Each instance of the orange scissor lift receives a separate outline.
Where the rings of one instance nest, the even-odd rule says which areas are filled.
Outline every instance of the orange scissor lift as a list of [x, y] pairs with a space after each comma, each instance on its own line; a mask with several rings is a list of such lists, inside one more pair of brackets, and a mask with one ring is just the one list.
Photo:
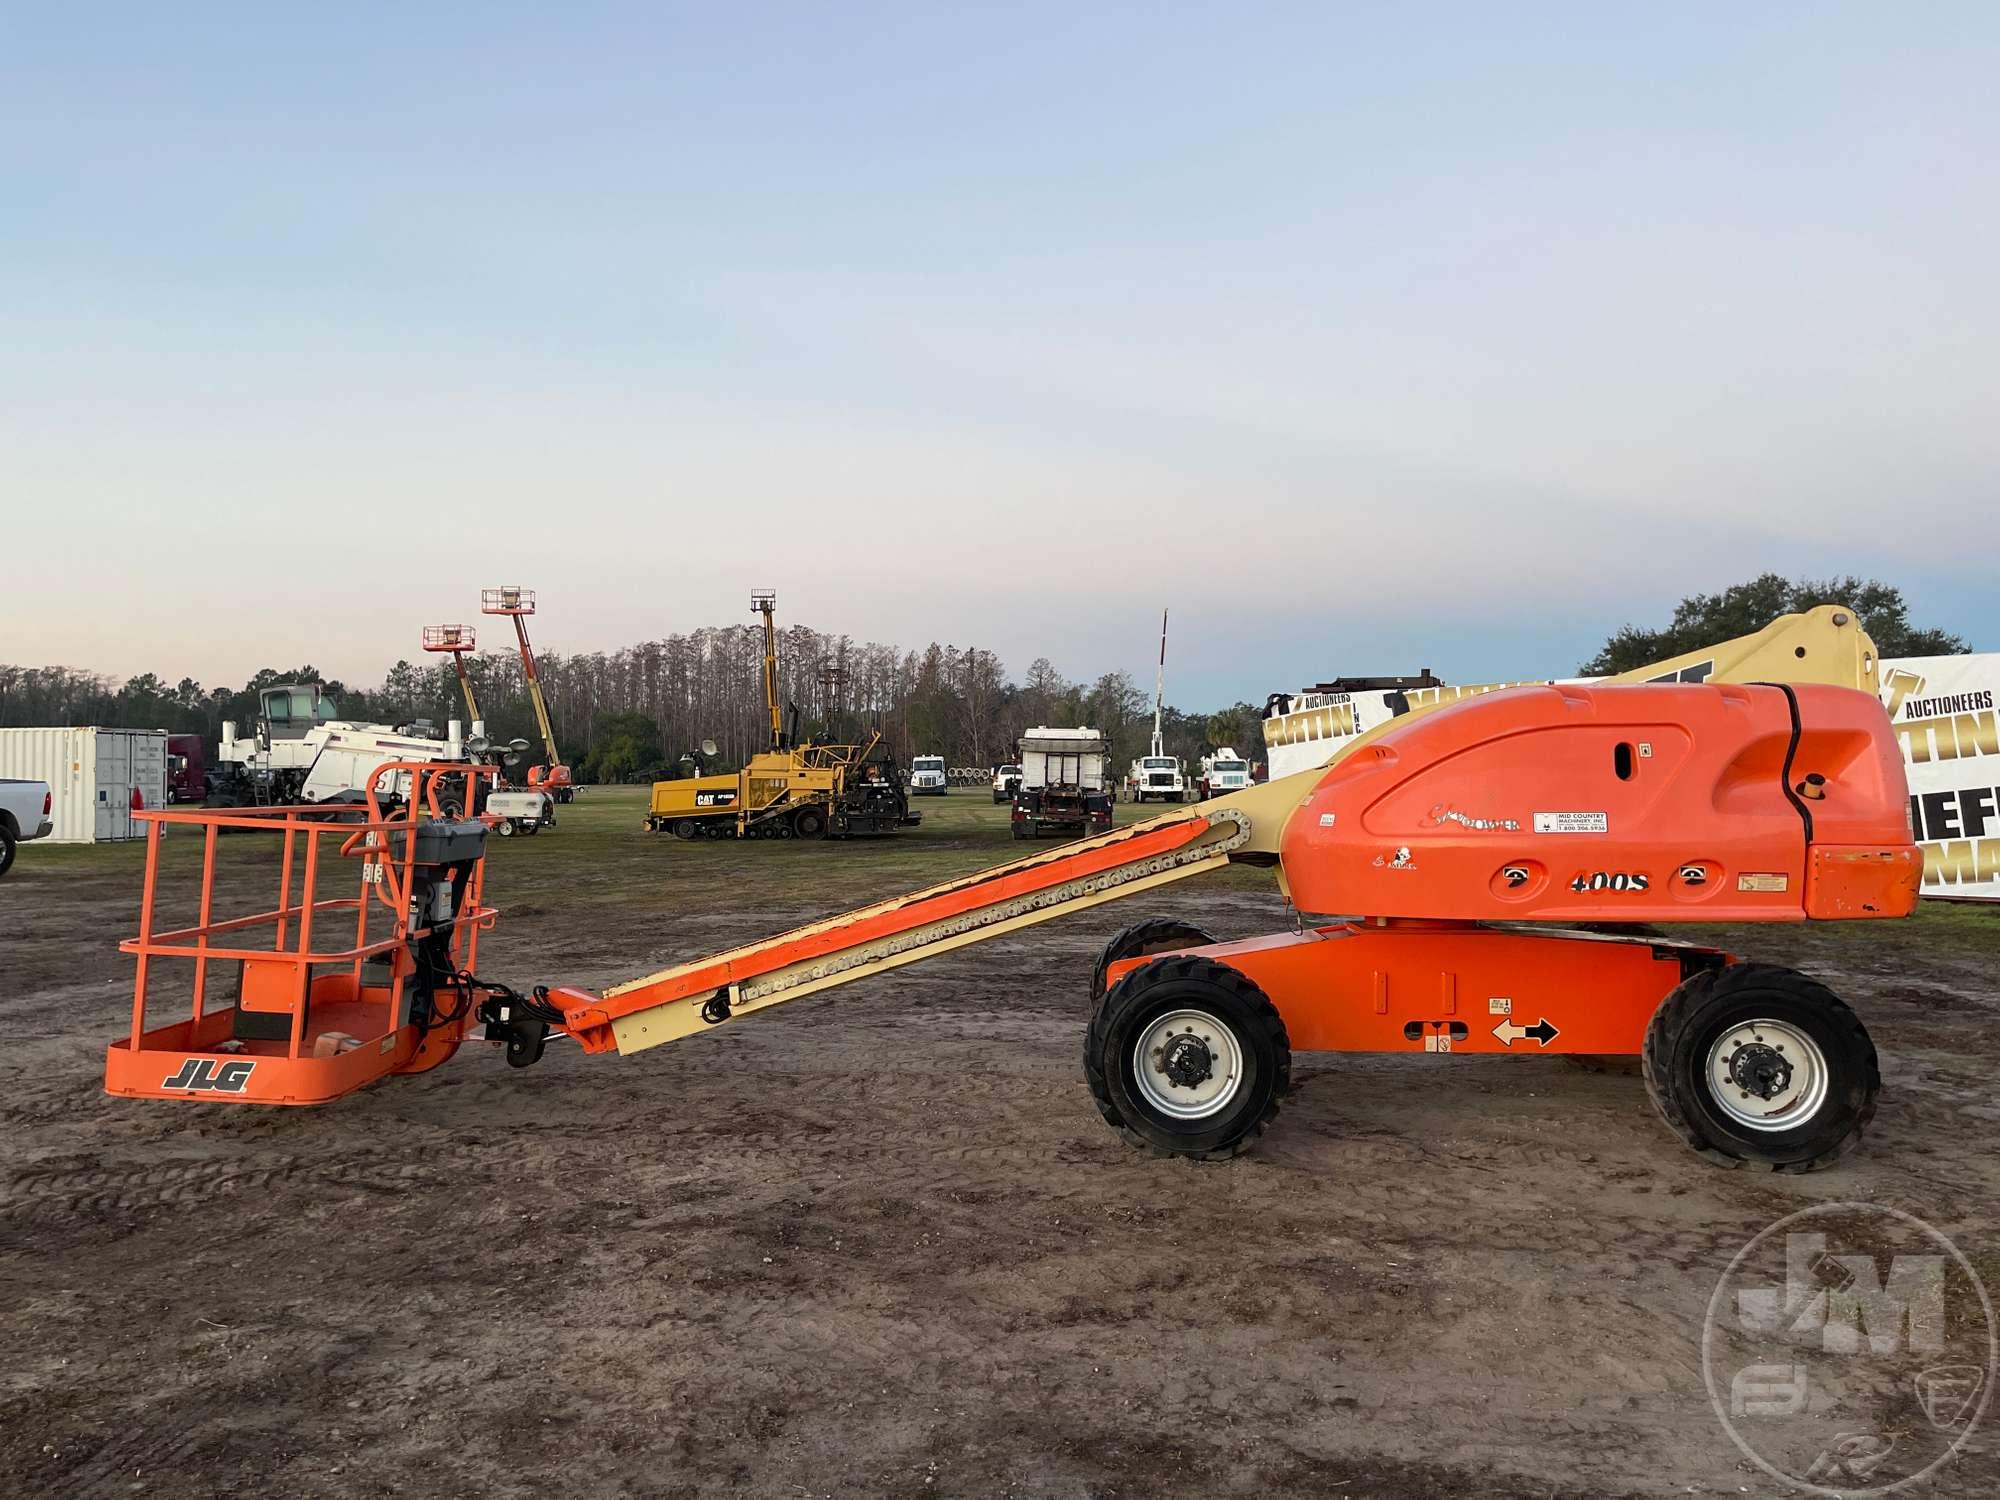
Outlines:
[[[467, 1035], [470, 1011], [516, 1064], [534, 1060], [553, 1029], [591, 1051], [635, 1052], [925, 957], [1242, 861], [1270, 865], [1299, 912], [1362, 914], [1229, 944], [1177, 919], [1139, 923], [1108, 944], [1093, 976], [1084, 1069], [1100, 1114], [1134, 1143], [1186, 1155], [1230, 1154], [1264, 1130], [1289, 1084], [1292, 1050], [1640, 1054], [1660, 1113], [1688, 1143], [1715, 1159], [1799, 1170], [1832, 1159], [1859, 1137], [1880, 1086], [1872, 1043], [1845, 1004], [1807, 976], [1653, 936], [1608, 936], [1540, 923], [1776, 922], [1897, 917], [1913, 910], [1922, 860], [1909, 835], [1901, 760], [1874, 688], [1875, 652], [1848, 612], [1825, 606], [1745, 638], [1600, 685], [1522, 687], [1416, 711], [1353, 741], [1330, 765], [813, 924], [601, 992], [556, 986], [525, 995], [472, 978], [469, 931], [463, 966], [445, 964], [417, 921], [437, 879], [406, 872], [392, 889], [408, 911], [410, 967], [415, 1017], [378, 1032], [377, 1047], [430, 1067]], [[163, 951], [149, 929], [158, 830], [151, 852], [132, 1040], [106, 1072], [113, 1093], [313, 1102], [399, 1068], [268, 1091], [254, 1068], [227, 1096], [176, 1082], [208, 1056], [191, 1045], [229, 1030], [225, 1020], [142, 1031], [146, 956]], [[302, 938], [284, 992], [296, 1004], [318, 1008]], [[368, 997], [356, 942], [352, 983], [327, 985], [336, 1005], [356, 991], [397, 1019], [386, 994]], [[304, 1069], [320, 1020], [294, 1021], [285, 1061]], [[476, 900], [455, 927], [492, 920]], [[422, 1024], [441, 1005], [450, 1025]]]

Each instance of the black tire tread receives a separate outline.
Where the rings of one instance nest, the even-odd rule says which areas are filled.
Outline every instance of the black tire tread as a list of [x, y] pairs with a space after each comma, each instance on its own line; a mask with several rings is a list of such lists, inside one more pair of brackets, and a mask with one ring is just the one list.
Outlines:
[[[1282, 1017], [1263, 991], [1239, 971], [1217, 961], [1194, 956], [1164, 957], [1131, 972], [1104, 996], [1093, 1012], [1085, 1047], [1085, 1078], [1099, 1113], [1128, 1144], [1159, 1157], [1190, 1156], [1203, 1160], [1226, 1160], [1245, 1152], [1276, 1118], [1282, 1099], [1290, 1090], [1291, 1050]], [[1224, 1147], [1201, 1153], [1170, 1151], [1145, 1138], [1126, 1123], [1110, 1095], [1104, 1064], [1108, 1054], [1107, 1037], [1115, 1012], [1158, 984], [1188, 979], [1206, 980], [1226, 988], [1249, 1007], [1257, 1024], [1263, 1028], [1276, 1056], [1276, 1076], [1266, 1104], [1237, 1139]]]
[[[1777, 965], [1751, 962], [1704, 970], [1683, 981], [1661, 1003], [1647, 1029], [1641, 1056], [1641, 1069], [1648, 1095], [1665, 1122], [1689, 1148], [1711, 1162], [1724, 1167], [1798, 1174], [1826, 1168], [1855, 1148], [1875, 1114], [1880, 1083], [1879, 1066], [1870, 1036], [1853, 1010], [1825, 984], [1799, 971]], [[1691, 1015], [1725, 981], [1733, 988], [1770, 983], [1824, 1007], [1828, 1020], [1847, 1040], [1859, 1043], [1868, 1059], [1865, 1098], [1857, 1118], [1839, 1140], [1810, 1158], [1798, 1162], [1776, 1163], [1738, 1156], [1714, 1147], [1689, 1117], [1677, 1097], [1670, 1069], [1673, 1049], [1670, 1042], [1687, 1024]]]
[[1106, 944], [1093, 971], [1090, 992], [1094, 1003], [1102, 1000], [1107, 989], [1106, 978], [1109, 965], [1126, 958], [1137, 957], [1171, 947], [1191, 947], [1212, 945], [1217, 939], [1199, 926], [1178, 918], [1154, 917], [1131, 924], [1113, 936]]

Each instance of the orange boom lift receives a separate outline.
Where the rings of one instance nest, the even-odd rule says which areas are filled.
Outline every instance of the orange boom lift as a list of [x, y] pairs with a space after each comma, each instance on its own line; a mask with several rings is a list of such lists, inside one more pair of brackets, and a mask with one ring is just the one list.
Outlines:
[[481, 610], [484, 614], [510, 617], [514, 624], [526, 682], [547, 757], [546, 765], [529, 768], [528, 788], [545, 791], [558, 802], [569, 802], [574, 794], [570, 769], [561, 761], [525, 622], [536, 610], [536, 592], [516, 585], [482, 589]]
[[468, 713], [467, 724], [473, 733], [479, 733], [482, 717], [477, 704], [474, 689], [464, 661], [465, 655], [476, 649], [476, 629], [459, 623], [423, 627], [421, 641], [423, 651], [434, 653], [447, 653], [451, 655]]
[[[106, 1087], [125, 1095], [316, 1103], [393, 1070], [313, 1057], [324, 1034], [319, 986], [346, 1033], [392, 1060], [454, 1048], [475, 1018], [517, 1065], [534, 1061], [552, 1030], [573, 1036], [587, 1052], [634, 1052], [947, 950], [1242, 861], [1270, 866], [1299, 913], [1344, 914], [1247, 942], [1218, 943], [1188, 921], [1156, 918], [1109, 943], [1093, 974], [1084, 1067], [1098, 1112], [1131, 1142], [1178, 1155], [1229, 1155], [1255, 1138], [1277, 1114], [1295, 1050], [1639, 1054], [1659, 1112], [1685, 1141], [1713, 1159], [1799, 1170], [1829, 1161], [1860, 1137], [1880, 1086], [1873, 1045], [1847, 1005], [1807, 976], [1691, 944], [1532, 925], [1899, 918], [1913, 910], [1922, 866], [1907, 825], [1902, 764], [1876, 688], [1875, 650], [1847, 610], [1824, 606], [1742, 639], [1600, 684], [1521, 687], [1419, 710], [1345, 744], [1328, 765], [596, 992], [558, 985], [523, 994], [472, 976], [469, 929], [490, 923], [479, 858], [465, 856], [446, 819], [366, 826], [343, 840], [340, 853], [363, 860], [362, 890], [399, 915], [398, 986], [369, 981], [362, 941], [331, 955], [306, 951], [311, 893], [251, 920], [277, 924], [276, 953], [212, 946], [234, 924], [210, 922], [215, 813], [151, 811], [148, 873], [131, 1035], [112, 1045]], [[284, 1042], [245, 1036], [239, 1008], [203, 1013], [199, 966], [192, 1019], [146, 1028], [148, 963], [167, 955], [245, 964], [244, 1004], [284, 1015]], [[151, 920], [159, 828], [168, 822], [208, 823], [200, 925], [159, 936]]]

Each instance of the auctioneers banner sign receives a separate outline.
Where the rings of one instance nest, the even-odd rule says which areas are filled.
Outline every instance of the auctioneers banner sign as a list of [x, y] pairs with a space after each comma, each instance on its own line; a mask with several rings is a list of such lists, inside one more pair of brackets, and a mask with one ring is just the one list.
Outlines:
[[[1924, 895], [2000, 900], [2000, 660], [2000, 653], [1884, 660], [1881, 675], [1882, 699], [1903, 750], [1909, 788], [1912, 827], [1925, 855]], [[1270, 776], [1274, 778], [1322, 764], [1341, 743], [1415, 708], [1516, 684], [1483, 684], [1396, 692], [1346, 692], [1314, 690], [1274, 698], [1264, 729]]]
[[1883, 660], [1882, 698], [1903, 750], [1911, 798], [1912, 826], [1925, 855], [1924, 895], [2000, 900], [2000, 718], [1996, 718], [1996, 698], [2000, 698], [2000, 653]]

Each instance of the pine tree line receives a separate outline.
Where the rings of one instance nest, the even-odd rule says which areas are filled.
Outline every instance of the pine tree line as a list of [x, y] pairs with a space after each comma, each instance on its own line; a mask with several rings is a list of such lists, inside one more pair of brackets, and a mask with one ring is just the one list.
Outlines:
[[[1015, 683], [993, 651], [934, 643], [917, 652], [795, 625], [779, 632], [779, 686], [789, 732], [841, 739], [879, 728], [899, 758], [938, 753], [952, 766], [986, 766], [1012, 757], [1015, 739], [1033, 724], [1091, 724], [1110, 735], [1117, 766], [1147, 748], [1151, 715], [1146, 695], [1125, 671], [1106, 672], [1087, 684], [1070, 681], [1042, 657]], [[670, 773], [706, 740], [716, 743], [715, 763], [732, 767], [768, 743], [769, 721], [762, 690], [762, 629], [736, 625], [705, 628], [608, 652], [537, 656], [560, 752], [586, 780], [643, 780]], [[80, 724], [156, 728], [217, 738], [226, 719], [247, 734], [257, 715], [257, 690], [282, 681], [321, 681], [345, 718], [394, 724], [467, 718], [454, 670], [447, 659], [398, 660], [373, 689], [328, 680], [312, 666], [262, 670], [240, 689], [207, 689], [188, 677], [171, 686], [151, 672], [118, 684], [101, 674], [67, 668], [0, 666], [0, 726]], [[467, 667], [490, 737], [528, 739], [543, 759], [519, 655], [495, 651], [467, 657]], [[1167, 749], [1191, 760], [1218, 742], [1257, 754], [1257, 713], [1239, 703], [1215, 716], [1165, 713]]]

